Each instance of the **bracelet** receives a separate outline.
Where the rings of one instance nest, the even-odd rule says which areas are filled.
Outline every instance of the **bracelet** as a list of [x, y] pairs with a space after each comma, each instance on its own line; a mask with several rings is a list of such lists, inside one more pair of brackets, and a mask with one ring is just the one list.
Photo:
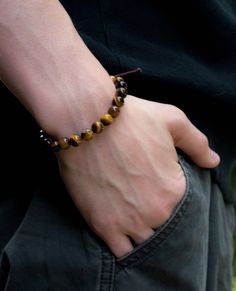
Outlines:
[[119, 115], [121, 107], [124, 105], [124, 100], [127, 95], [127, 91], [128, 87], [122, 76], [125, 75], [137, 72], [141, 72], [140, 68], [136, 69], [128, 72], [113, 76], [110, 76], [116, 88], [116, 93], [112, 101], [111, 107], [109, 108], [107, 113], [106, 113], [101, 116], [99, 121], [95, 121], [92, 125], [91, 128], [87, 128], [83, 130], [80, 134], [76, 133], [72, 134], [69, 138], [67, 137], [63, 137], [57, 140], [56, 140], [51, 136], [41, 129], [40, 132], [40, 138], [52, 151], [57, 152], [61, 150], [66, 150], [71, 147], [77, 147], [84, 141], [88, 141], [92, 139], [94, 135], [102, 132], [104, 128], [112, 123], [114, 118], [115, 118]]

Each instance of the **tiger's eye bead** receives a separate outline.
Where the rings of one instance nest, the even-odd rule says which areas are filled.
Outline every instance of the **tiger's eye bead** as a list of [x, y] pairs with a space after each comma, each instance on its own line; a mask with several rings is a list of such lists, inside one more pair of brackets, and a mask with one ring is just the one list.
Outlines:
[[81, 139], [80, 135], [76, 134], [75, 134], [71, 135], [71, 136], [69, 140], [69, 144], [75, 147], [78, 147], [82, 141], [82, 137]]
[[47, 137], [42, 140], [49, 146], [52, 146], [50, 145], [54, 142], [53, 141], [51, 138]]
[[127, 89], [127, 85], [123, 78], [118, 76], [118, 77], [115, 76], [111, 76], [111, 79], [116, 87], [117, 88], [122, 87]]
[[84, 129], [81, 134], [81, 138], [84, 140], [88, 141], [92, 139], [94, 135], [93, 131], [90, 129]]
[[99, 121], [97, 121], [93, 123], [92, 126], [92, 131], [97, 134], [101, 133], [103, 131], [104, 127], [103, 123]]
[[113, 98], [112, 105], [115, 106], [119, 107], [123, 106], [124, 102], [124, 98], [120, 96], [116, 96]]
[[124, 79], [123, 78], [118, 76], [117, 78], [116, 76], [116, 81], [119, 82], [124, 81]]
[[60, 147], [58, 142], [56, 141], [55, 141], [50, 145], [50, 149], [51, 148], [53, 152], [57, 152], [60, 151]]
[[110, 75], [112, 82], [113, 80], [114, 85], [116, 83], [117, 79], [117, 77], [116, 77], [112, 75], [111, 77]]
[[117, 96], [120, 96], [124, 98], [127, 96], [127, 89], [120, 87], [122, 88], [118, 88], [116, 92]]
[[126, 82], [124, 81], [120, 81], [117, 85], [118, 88], [124, 88], [126, 91], [127, 93], [128, 86]]
[[111, 106], [108, 111], [109, 114], [114, 118], [118, 116], [120, 112], [120, 111], [119, 107], [115, 106]]
[[61, 137], [58, 141], [60, 148], [66, 150], [67, 148], [68, 150], [70, 146], [69, 142], [69, 138], [65, 137], [62, 138]]
[[109, 114], [105, 114], [101, 116], [100, 120], [102, 123], [102, 124], [106, 126], [111, 124], [113, 120], [112, 116]]

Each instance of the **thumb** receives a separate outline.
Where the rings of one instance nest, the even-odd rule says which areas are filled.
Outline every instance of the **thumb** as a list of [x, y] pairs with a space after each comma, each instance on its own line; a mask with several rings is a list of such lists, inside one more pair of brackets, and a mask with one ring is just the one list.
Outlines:
[[184, 151], [198, 166], [208, 168], [213, 168], [217, 166], [220, 162], [220, 158], [218, 154], [212, 150], [209, 146], [208, 138], [198, 129], [192, 124], [185, 114], [181, 110], [177, 108], [174, 117], [172, 114], [172, 119], [169, 123], [169, 129], [173, 139], [176, 147]]

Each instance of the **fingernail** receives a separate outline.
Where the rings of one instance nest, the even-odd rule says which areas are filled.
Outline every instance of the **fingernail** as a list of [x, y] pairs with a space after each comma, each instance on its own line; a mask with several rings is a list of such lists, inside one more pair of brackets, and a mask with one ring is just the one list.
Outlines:
[[220, 157], [215, 151], [211, 150], [211, 157], [213, 161], [219, 163], [220, 159]]

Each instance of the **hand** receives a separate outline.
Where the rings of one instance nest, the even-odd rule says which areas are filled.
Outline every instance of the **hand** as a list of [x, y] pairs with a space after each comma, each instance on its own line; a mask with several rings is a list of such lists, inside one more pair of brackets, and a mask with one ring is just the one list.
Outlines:
[[87, 222], [97, 235], [105, 241], [115, 256], [119, 257], [131, 251], [133, 247], [130, 238], [138, 245], [153, 235], [155, 229], [167, 220], [175, 207], [184, 195], [185, 189], [185, 177], [179, 164], [175, 147], [179, 147], [192, 158], [194, 162], [200, 166], [210, 168], [217, 166], [220, 158], [210, 150], [207, 139], [198, 129], [194, 127], [182, 111], [173, 106], [143, 100], [129, 95], [120, 115], [109, 128], [89, 142], [85, 142], [78, 148], [62, 151], [58, 155], [58, 159], [62, 178], [74, 202]]

